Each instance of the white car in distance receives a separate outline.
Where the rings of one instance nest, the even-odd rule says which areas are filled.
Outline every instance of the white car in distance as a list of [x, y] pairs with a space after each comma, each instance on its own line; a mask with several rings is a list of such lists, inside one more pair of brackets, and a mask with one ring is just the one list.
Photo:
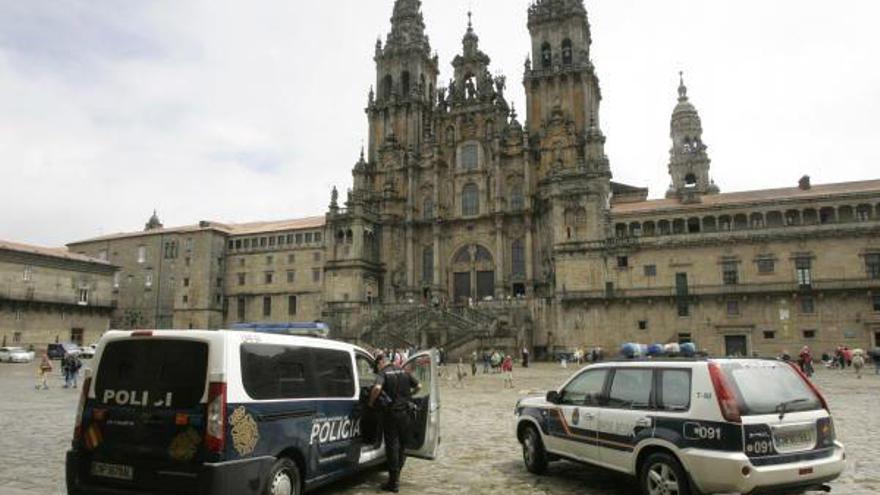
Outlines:
[[21, 347], [0, 347], [0, 362], [19, 363], [28, 363], [33, 361], [35, 355], [33, 351], [28, 351]]

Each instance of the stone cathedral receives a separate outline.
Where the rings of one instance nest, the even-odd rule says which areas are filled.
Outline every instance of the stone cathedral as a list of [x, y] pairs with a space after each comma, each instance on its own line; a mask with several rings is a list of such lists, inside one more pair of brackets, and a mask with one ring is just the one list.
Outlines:
[[[164, 228], [154, 214], [145, 230], [71, 243], [68, 248], [121, 266], [116, 282], [118, 327], [218, 328], [239, 322], [323, 320], [330, 324], [337, 338], [387, 346], [444, 346], [454, 355], [482, 348], [532, 348], [538, 355], [596, 346], [614, 348], [623, 342], [692, 342], [714, 354], [773, 354], [808, 343], [818, 350], [838, 345], [874, 346], [880, 336], [880, 180], [813, 185], [807, 175], [779, 189], [723, 193], [712, 179], [702, 122], [682, 79], [677, 96], [671, 87], [669, 186], [663, 199], [648, 200], [648, 189], [614, 182], [601, 124], [601, 88], [590, 54], [592, 36], [583, 0], [537, 0], [527, 9], [531, 48], [519, 85], [496, 73], [469, 18], [460, 52], [452, 60], [452, 80], [440, 80], [441, 62], [430, 46], [419, 0], [396, 0], [387, 37], [375, 43], [375, 74], [365, 107], [369, 128], [367, 145], [353, 169], [353, 188], [341, 197], [334, 188], [328, 212], [324, 217], [244, 224], [204, 221], [188, 227]], [[525, 91], [526, 106], [521, 117], [506, 98], [513, 91]]]

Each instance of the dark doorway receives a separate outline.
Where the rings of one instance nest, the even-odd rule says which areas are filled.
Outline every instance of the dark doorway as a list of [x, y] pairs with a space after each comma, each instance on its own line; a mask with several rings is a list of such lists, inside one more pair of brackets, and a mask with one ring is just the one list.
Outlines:
[[874, 347], [876, 348], [880, 348], [880, 330], [875, 330], [874, 335]]
[[456, 301], [460, 303], [465, 302], [471, 297], [471, 281], [469, 272], [454, 273], [454, 296]]
[[494, 296], [494, 271], [479, 271], [476, 273], [477, 283], [477, 299], [482, 300], [488, 297]]
[[524, 297], [526, 294], [526, 289], [525, 284], [521, 283], [516, 283], [514, 284], [513, 285], [513, 296], [516, 297]]
[[80, 346], [83, 346], [84, 340], [84, 330], [81, 328], [72, 328], [70, 334], [70, 341]]
[[749, 355], [748, 350], [747, 337], [744, 335], [730, 335], [725, 337], [725, 350], [726, 356], [738, 356], [745, 357]]

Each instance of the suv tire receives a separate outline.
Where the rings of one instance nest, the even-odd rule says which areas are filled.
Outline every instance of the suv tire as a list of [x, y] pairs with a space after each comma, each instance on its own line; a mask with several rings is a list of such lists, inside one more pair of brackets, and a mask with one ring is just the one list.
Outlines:
[[527, 470], [532, 473], [540, 475], [546, 473], [548, 465], [548, 456], [543, 444], [540, 434], [534, 426], [527, 426], [523, 434], [523, 440], [522, 444], [523, 450], [523, 457]]
[[642, 495], [693, 495], [690, 489], [687, 475], [678, 460], [670, 454], [663, 452], [658, 452], [648, 456], [642, 463], [639, 470], [639, 483]]
[[299, 470], [295, 463], [287, 458], [279, 458], [274, 464], [267, 479], [264, 495], [300, 495], [302, 492], [302, 485]]

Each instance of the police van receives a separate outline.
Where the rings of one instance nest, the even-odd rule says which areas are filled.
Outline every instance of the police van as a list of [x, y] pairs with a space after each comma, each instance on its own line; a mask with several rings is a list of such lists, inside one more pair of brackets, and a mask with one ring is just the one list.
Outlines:
[[793, 364], [780, 361], [755, 359], [707, 359], [608, 362], [587, 367], [572, 376], [561, 388], [548, 392], [545, 397], [523, 398], [516, 404], [516, 434], [522, 446], [526, 469], [537, 474], [546, 473], [548, 462], [561, 459], [590, 464], [633, 475], [644, 495], [678, 495], [724, 493], [802, 493], [813, 490], [830, 491], [827, 483], [839, 476], [845, 467], [845, 447], [836, 440], [832, 417], [823, 395]]
[[[240, 494], [293, 495], [323, 485], [384, 462], [385, 456], [378, 416], [366, 407], [367, 395], [376, 378], [375, 361], [369, 353], [355, 346], [321, 338], [288, 335], [293, 328], [207, 331], [110, 331], [100, 340], [92, 371], [87, 374], [77, 412], [73, 442], [65, 460], [68, 494]], [[435, 350], [415, 354], [405, 365], [424, 385], [414, 399], [418, 406], [413, 434], [407, 446], [407, 455], [434, 460], [440, 439]]]

